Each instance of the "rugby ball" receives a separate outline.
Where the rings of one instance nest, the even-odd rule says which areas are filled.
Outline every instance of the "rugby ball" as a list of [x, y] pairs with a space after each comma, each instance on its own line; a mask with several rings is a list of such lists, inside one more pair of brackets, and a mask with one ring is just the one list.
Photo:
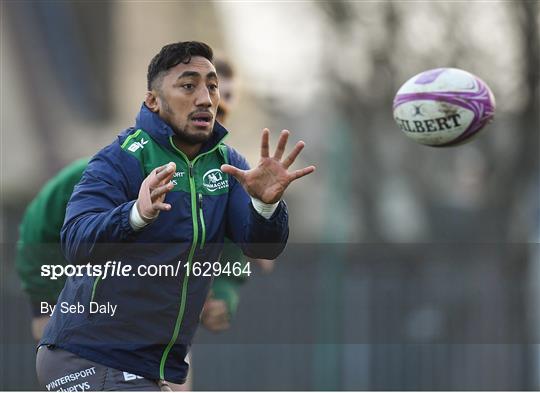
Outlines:
[[493, 118], [495, 110], [495, 98], [487, 84], [474, 75], [464, 70], [453, 68], [438, 68], [423, 72], [414, 76], [405, 82], [398, 91], [393, 102], [393, 116], [398, 126], [408, 137], [421, 144], [440, 147], [457, 145], [467, 142], [490, 122]]

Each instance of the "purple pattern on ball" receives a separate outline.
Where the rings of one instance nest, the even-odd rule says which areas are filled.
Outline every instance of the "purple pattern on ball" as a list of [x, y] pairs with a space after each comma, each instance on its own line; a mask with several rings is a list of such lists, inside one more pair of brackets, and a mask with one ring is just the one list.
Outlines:
[[439, 69], [435, 69], [424, 72], [413, 82], [416, 84], [428, 84], [434, 82], [439, 76], [440, 75], [448, 69], [446, 68], [437, 68]]
[[474, 116], [473, 120], [468, 128], [461, 134], [453, 140], [441, 145], [433, 145], [443, 147], [458, 144], [473, 135], [483, 127], [492, 119], [495, 109], [495, 104], [487, 85], [477, 78], [474, 79], [479, 89], [475, 92], [451, 92], [425, 93], [410, 93], [397, 95], [394, 100], [393, 105], [394, 110], [401, 104], [414, 100], [425, 100], [442, 101], [459, 106], [463, 107], [473, 112]]

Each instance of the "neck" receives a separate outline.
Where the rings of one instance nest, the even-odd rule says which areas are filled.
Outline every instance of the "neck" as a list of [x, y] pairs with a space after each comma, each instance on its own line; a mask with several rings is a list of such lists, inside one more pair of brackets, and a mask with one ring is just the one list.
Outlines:
[[172, 140], [176, 148], [183, 152], [188, 158], [190, 160], [194, 159], [197, 155], [201, 148], [202, 144], [202, 143], [197, 144], [193, 145], [180, 140], [175, 134], [172, 138]]

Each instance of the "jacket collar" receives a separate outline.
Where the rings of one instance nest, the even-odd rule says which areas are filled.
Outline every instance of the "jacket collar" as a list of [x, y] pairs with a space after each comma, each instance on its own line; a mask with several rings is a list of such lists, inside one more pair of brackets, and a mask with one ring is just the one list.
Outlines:
[[[143, 103], [141, 109], [136, 118], [136, 129], [142, 129], [147, 133], [162, 146], [174, 151], [174, 150], [170, 144], [170, 137], [174, 135], [172, 128], [155, 113], [153, 112]], [[201, 154], [210, 150], [214, 147], [227, 136], [228, 132], [221, 124], [216, 121], [210, 139], [203, 144], [199, 153]]]

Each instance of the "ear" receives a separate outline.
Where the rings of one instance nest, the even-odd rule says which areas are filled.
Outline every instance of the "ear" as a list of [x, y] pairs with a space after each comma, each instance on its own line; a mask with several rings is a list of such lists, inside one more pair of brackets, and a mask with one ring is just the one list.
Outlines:
[[145, 95], [145, 103], [146, 105], [152, 112], [157, 113], [159, 112], [159, 100], [156, 94], [152, 91], [147, 91]]

